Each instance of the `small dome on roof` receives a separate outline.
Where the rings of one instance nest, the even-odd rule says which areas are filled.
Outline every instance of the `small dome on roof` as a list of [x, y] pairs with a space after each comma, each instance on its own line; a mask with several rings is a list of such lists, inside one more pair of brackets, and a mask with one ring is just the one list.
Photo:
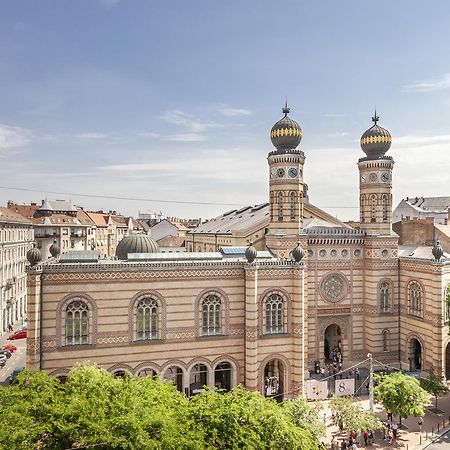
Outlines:
[[368, 158], [373, 159], [377, 159], [383, 157], [390, 147], [392, 142], [392, 138], [389, 131], [379, 126], [377, 123], [379, 120], [375, 110], [375, 114], [372, 118], [374, 125], [363, 133], [360, 140], [360, 144], [362, 149], [366, 154]]
[[116, 255], [119, 260], [127, 260], [130, 253], [159, 253], [159, 247], [155, 240], [149, 236], [145, 234], [132, 234], [127, 236], [126, 236], [121, 240], [117, 246], [116, 251]]
[[283, 109], [284, 117], [273, 125], [270, 135], [272, 143], [280, 152], [295, 149], [299, 145], [302, 138], [302, 130], [299, 124], [288, 116], [290, 110], [287, 105]]
[[56, 240], [55, 239], [52, 245], [51, 245], [49, 249], [51, 256], [55, 258], [59, 255], [60, 251], [60, 249], [59, 245], [58, 245]]
[[257, 257], [257, 251], [253, 245], [253, 242], [251, 241], [245, 252], [245, 256], [247, 260], [250, 264], [254, 262]]
[[304, 256], [304, 252], [300, 244], [300, 241], [298, 241], [297, 245], [292, 251], [292, 257], [294, 258], [295, 262], [299, 263], [303, 258]]
[[33, 243], [33, 248], [28, 251], [26, 255], [27, 259], [31, 266], [35, 266], [41, 259], [42, 258], [41, 251], [37, 248], [36, 243]]

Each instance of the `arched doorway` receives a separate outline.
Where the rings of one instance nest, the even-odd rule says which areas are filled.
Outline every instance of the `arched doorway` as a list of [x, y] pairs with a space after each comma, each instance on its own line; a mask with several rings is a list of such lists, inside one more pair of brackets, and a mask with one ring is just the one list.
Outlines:
[[417, 371], [421, 370], [422, 366], [422, 346], [419, 340], [415, 338], [413, 338], [410, 342], [410, 355], [409, 359], [410, 363], [410, 371]]
[[450, 342], [449, 342], [446, 347], [445, 356], [445, 376], [447, 380], [450, 380]]
[[190, 371], [189, 376], [190, 385], [189, 383], [190, 395], [195, 395], [200, 393], [204, 391], [204, 387], [208, 385], [208, 369], [206, 365], [199, 363], [193, 366]]
[[181, 367], [175, 366], [171, 366], [166, 369], [164, 373], [164, 379], [169, 380], [174, 384], [179, 392], [183, 392], [183, 371]]
[[336, 324], [331, 324], [325, 329], [324, 336], [324, 350], [323, 348], [324, 355], [323, 355], [326, 360], [334, 360], [333, 356], [338, 353], [342, 354], [342, 337], [341, 328]]
[[273, 359], [267, 363], [264, 369], [264, 394], [266, 397], [270, 397], [274, 398], [277, 402], [281, 402], [283, 400], [285, 379], [285, 369], [284, 365], [281, 361], [277, 359]]

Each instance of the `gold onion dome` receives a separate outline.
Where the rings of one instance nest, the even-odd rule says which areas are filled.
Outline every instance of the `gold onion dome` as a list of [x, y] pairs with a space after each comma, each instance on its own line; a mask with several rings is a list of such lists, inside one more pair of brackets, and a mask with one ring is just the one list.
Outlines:
[[389, 132], [385, 129], [379, 126], [377, 123], [379, 120], [375, 110], [375, 114], [372, 118], [374, 125], [366, 131], [365, 131], [361, 137], [360, 144], [362, 149], [366, 154], [369, 159], [377, 159], [383, 157], [390, 147], [392, 142], [392, 138]]
[[281, 152], [295, 149], [299, 145], [302, 138], [302, 130], [299, 124], [288, 116], [290, 110], [286, 104], [283, 109], [284, 117], [273, 125], [270, 135], [272, 143], [277, 149], [277, 150]]

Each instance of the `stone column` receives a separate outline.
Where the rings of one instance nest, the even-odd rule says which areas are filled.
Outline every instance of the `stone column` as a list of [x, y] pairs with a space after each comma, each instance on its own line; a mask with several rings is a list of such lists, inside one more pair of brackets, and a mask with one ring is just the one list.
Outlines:
[[29, 268], [27, 276], [27, 340], [26, 363], [27, 369], [37, 370], [41, 368], [40, 365], [40, 314], [41, 282], [41, 276], [42, 272], [40, 268]]
[[244, 365], [245, 375], [245, 385], [246, 389], [254, 391], [258, 389], [258, 305], [258, 265], [254, 263], [246, 265], [245, 270], [245, 357]]

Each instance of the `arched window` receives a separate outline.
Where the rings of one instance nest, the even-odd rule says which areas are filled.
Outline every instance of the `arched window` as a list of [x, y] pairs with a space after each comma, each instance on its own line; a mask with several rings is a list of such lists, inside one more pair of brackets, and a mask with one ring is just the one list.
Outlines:
[[410, 314], [420, 316], [422, 313], [422, 300], [423, 294], [421, 285], [417, 281], [413, 281], [408, 285], [409, 308]]
[[370, 199], [371, 215], [371, 222], [376, 222], [376, 196], [377, 195], [374, 194], [370, 195]]
[[146, 377], [155, 378], [158, 374], [155, 369], [149, 368], [142, 368], [137, 374], [137, 376], [142, 377]]
[[159, 327], [158, 320], [159, 315], [158, 312], [158, 304], [156, 300], [150, 297], [145, 297], [138, 301], [136, 308], [136, 340], [145, 340], [158, 339], [159, 336], [158, 331]]
[[217, 295], [213, 294], [207, 294], [203, 299], [201, 303], [201, 335], [205, 336], [218, 335], [222, 334], [222, 322], [221, 299]]
[[297, 197], [295, 192], [291, 192], [290, 195], [290, 218], [291, 220], [295, 220], [296, 216], [296, 209]]
[[179, 392], [183, 392], [183, 371], [181, 367], [175, 366], [170, 366], [164, 371], [163, 378], [167, 380], [170, 380], [176, 387]]
[[384, 352], [390, 351], [389, 350], [389, 331], [385, 329], [385, 330], [382, 331], [382, 347]]
[[76, 299], [69, 303], [66, 308], [65, 325], [65, 345], [80, 345], [89, 343], [89, 310], [87, 304], [80, 299]]
[[444, 322], [448, 322], [450, 317], [450, 311], [449, 313], [450, 307], [449, 308], [450, 294], [450, 283], [445, 289], [445, 293], [443, 301], [444, 303], [444, 315], [443, 313]]
[[282, 297], [278, 294], [272, 294], [265, 300], [265, 333], [270, 334], [276, 334], [284, 332], [284, 302]]
[[383, 194], [381, 197], [382, 214], [382, 218], [383, 222], [387, 222], [388, 220], [388, 198], [387, 194]]
[[384, 281], [379, 285], [380, 307], [380, 311], [383, 312], [389, 312], [390, 308], [390, 286], [389, 282], [385, 281]]
[[284, 197], [283, 192], [279, 192], [277, 197], [278, 199], [278, 221], [283, 221], [283, 207]]

